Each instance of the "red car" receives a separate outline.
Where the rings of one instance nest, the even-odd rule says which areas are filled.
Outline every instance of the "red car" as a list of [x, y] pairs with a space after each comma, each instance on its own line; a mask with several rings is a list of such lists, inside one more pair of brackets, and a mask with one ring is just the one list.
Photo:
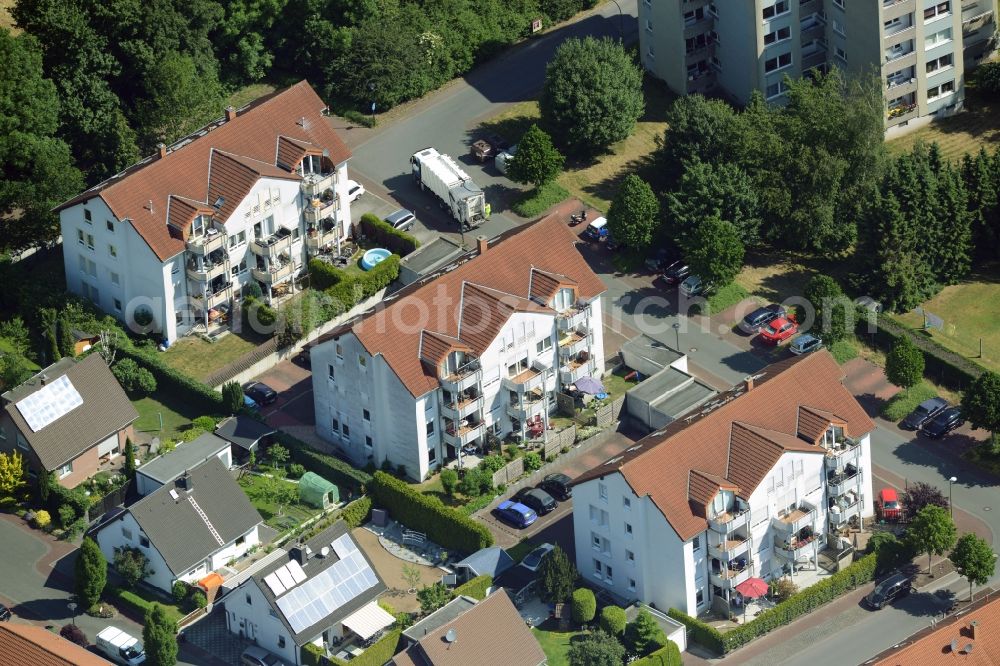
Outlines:
[[790, 318], [786, 317], [779, 317], [768, 323], [765, 327], [761, 329], [760, 336], [763, 343], [775, 346], [786, 341], [796, 334], [798, 330], [796, 322]]
[[897, 493], [893, 488], [883, 488], [880, 492], [876, 501], [876, 509], [878, 514], [881, 519], [887, 522], [895, 522], [899, 520], [902, 512]]

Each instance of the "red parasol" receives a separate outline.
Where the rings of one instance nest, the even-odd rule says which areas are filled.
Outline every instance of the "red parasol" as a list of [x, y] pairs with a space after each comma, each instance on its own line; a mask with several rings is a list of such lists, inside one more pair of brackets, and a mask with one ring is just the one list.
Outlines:
[[768, 593], [769, 587], [767, 582], [760, 578], [751, 578], [736, 586], [735, 590], [740, 593], [743, 597], [753, 599], [761, 597]]

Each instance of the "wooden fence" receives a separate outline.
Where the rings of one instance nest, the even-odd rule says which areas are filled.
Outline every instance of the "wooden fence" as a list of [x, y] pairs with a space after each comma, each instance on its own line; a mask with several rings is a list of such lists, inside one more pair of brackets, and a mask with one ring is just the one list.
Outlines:
[[618, 398], [599, 407], [595, 410], [596, 427], [604, 428], [614, 424], [618, 419], [625, 401], [625, 395]]
[[560, 454], [563, 448], [572, 446], [576, 440], [577, 429], [576, 425], [572, 425], [560, 431], [548, 434], [542, 453], [543, 460], [547, 460]]
[[128, 483], [109, 492], [105, 496], [92, 500], [87, 512], [87, 522], [92, 523], [102, 517], [107, 512], [116, 507], [123, 505], [127, 493]]
[[513, 460], [493, 474], [492, 480], [494, 488], [503, 485], [507, 485], [521, 476], [524, 472], [523, 458], [520, 457]]

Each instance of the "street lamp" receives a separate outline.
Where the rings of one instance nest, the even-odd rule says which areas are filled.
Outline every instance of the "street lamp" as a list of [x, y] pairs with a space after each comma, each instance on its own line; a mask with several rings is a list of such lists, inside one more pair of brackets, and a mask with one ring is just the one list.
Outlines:
[[679, 335], [679, 330], [681, 326], [679, 322], [676, 322], [671, 325], [675, 332], [675, 345], [676, 351], [680, 352]]
[[623, 35], [623, 25], [624, 17], [622, 8], [617, 0], [612, 0], [618, 10], [619, 16], [619, 37], [622, 44], [624, 40]]
[[368, 87], [371, 94], [371, 98], [372, 100], [370, 109], [371, 111], [371, 117], [374, 125], [376, 106], [376, 102], [374, 97], [374, 93], [376, 88], [376, 84], [373, 80], [368, 82]]
[[75, 627], [75, 621], [77, 605], [76, 603], [71, 601], [67, 605], [68, 608], [72, 615], [72, 623]]
[[957, 482], [957, 477], [953, 476], [949, 478], [949, 508], [952, 519], [954, 515], [953, 509], [952, 496], [952, 484]]

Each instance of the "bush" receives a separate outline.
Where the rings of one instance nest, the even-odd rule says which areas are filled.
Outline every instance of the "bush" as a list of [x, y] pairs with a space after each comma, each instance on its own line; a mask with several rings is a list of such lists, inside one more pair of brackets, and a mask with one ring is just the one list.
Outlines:
[[373, 128], [377, 125], [377, 121], [373, 116], [351, 109], [343, 111], [341, 115], [347, 120], [355, 124], [369, 128]]
[[199, 416], [192, 421], [192, 426], [205, 432], [214, 432], [217, 422], [215, 418], [211, 416]]
[[540, 455], [536, 452], [529, 452], [524, 455], [523, 465], [526, 472], [532, 472], [541, 468], [543, 464], [543, 461]]
[[454, 496], [455, 491], [458, 483], [458, 473], [453, 469], [448, 468], [443, 470], [442, 470], [440, 475], [442, 486], [446, 495], [450, 497]]
[[714, 653], [721, 656], [726, 652], [722, 634], [715, 628], [672, 607], [667, 613], [669, 617], [680, 622], [686, 626], [691, 640], [708, 649]]
[[360, 225], [363, 234], [374, 241], [378, 245], [387, 249], [403, 258], [419, 247], [419, 243], [416, 238], [405, 232], [398, 230], [371, 213], [367, 213], [361, 216]]
[[514, 212], [523, 217], [532, 218], [539, 216], [545, 211], [569, 197], [569, 192], [555, 181], [554, 181], [528, 191], [519, 198], [511, 207]]
[[679, 647], [670, 640], [664, 647], [644, 657], [631, 662], [631, 666], [682, 666], [682, 659]]
[[58, 508], [59, 523], [61, 527], [65, 528], [72, 524], [77, 518], [76, 514], [72, 506], [65, 504]]
[[988, 62], [979, 65], [975, 70], [973, 75], [975, 80], [976, 88], [987, 96], [995, 97], [1000, 95], [1000, 62]]
[[[382, 638], [366, 649], [361, 655], [350, 660], [349, 666], [382, 666], [391, 660], [397, 652], [397, 648], [400, 641], [401, 629], [395, 628], [385, 634]], [[348, 662], [332, 657], [329, 662], [338, 666], [347, 666]]]
[[328, 265], [321, 269], [314, 259], [310, 264], [310, 272], [317, 284], [331, 283], [323, 292], [325, 297], [322, 310], [322, 318], [326, 321], [342, 315], [362, 300], [371, 296], [387, 286], [398, 277], [400, 256], [392, 255], [362, 275], [350, 274]]
[[205, 407], [212, 411], [220, 413], [224, 412], [221, 394], [213, 390], [208, 386], [181, 373], [167, 365], [157, 356], [158, 352], [154, 348], [146, 348], [128, 347], [124, 345], [118, 349], [119, 357], [132, 359], [152, 373], [159, 389], [169, 393], [187, 396], [193, 400], [202, 401]]
[[891, 421], [899, 421], [915, 409], [921, 402], [937, 396], [937, 392], [926, 381], [910, 388], [902, 390], [894, 396], [882, 407], [881, 414], [884, 418]]
[[356, 528], [368, 521], [371, 512], [372, 504], [372, 500], [367, 496], [363, 496], [346, 506], [339, 516], [351, 529]]
[[588, 588], [578, 588], [572, 592], [571, 603], [571, 613], [573, 621], [579, 625], [587, 624], [593, 620], [596, 612], [596, 599], [594, 593]]
[[371, 475], [354, 467], [342, 460], [314, 449], [304, 442], [284, 433], [277, 434], [277, 440], [290, 451], [292, 461], [302, 465], [306, 470], [311, 471], [331, 481], [341, 488], [346, 487], [359, 494], [365, 486], [371, 483], [372, 479]]
[[157, 387], [156, 379], [148, 369], [139, 366], [134, 359], [125, 357], [118, 361], [111, 369], [115, 377], [127, 393], [132, 396], [144, 396], [155, 391]]
[[34, 515], [34, 522], [36, 526], [41, 529], [48, 527], [51, 523], [51, 518], [49, 513], [45, 510], [38, 510]]
[[306, 471], [304, 466], [298, 463], [293, 463], [288, 466], [287, 477], [294, 479], [298, 479], [302, 477]]
[[668, 641], [665, 633], [648, 609], [642, 608], [633, 622], [627, 626], [625, 640], [631, 651], [638, 655], [645, 655], [664, 647]]
[[442, 607], [452, 599], [452, 593], [443, 583], [439, 582], [429, 586], [423, 586], [417, 593], [417, 597], [420, 604], [421, 611], [425, 613], [430, 613]]
[[620, 638], [624, 635], [627, 624], [627, 618], [624, 609], [617, 606], [605, 606], [601, 611], [599, 621], [599, 627], [609, 634]]
[[370, 488], [373, 500], [389, 511], [393, 518], [410, 528], [425, 533], [430, 540], [449, 550], [471, 553], [494, 544], [492, 536], [484, 525], [443, 504], [438, 498], [422, 495], [407, 484], [381, 471], [375, 473]]
[[308, 270], [310, 277], [310, 284], [314, 289], [325, 290], [339, 283], [346, 274], [327, 262], [314, 258], [309, 261], [308, 266]]
[[495, 489], [475, 498], [457, 509], [462, 513], [469, 516], [488, 506], [501, 491], [499, 489]]
[[175, 601], [178, 603], [182, 602], [188, 595], [189, 591], [189, 587], [185, 582], [177, 580], [172, 587], [172, 595]]
[[198, 609], [203, 609], [207, 607], [207, 595], [202, 591], [194, 588], [190, 596], [190, 600], [193, 606]]
[[489, 589], [493, 584], [492, 576], [486, 575], [476, 577], [457, 587], [453, 591], [453, 597], [464, 596], [468, 596], [478, 600], [481, 600], [485, 598]]
[[89, 641], [82, 629], [71, 623], [63, 626], [60, 630], [59, 635], [63, 638], [84, 648], [89, 647]]
[[799, 590], [793, 581], [788, 578], [782, 578], [776, 581], [772, 581], [770, 585], [772, 597], [777, 601], [781, 602], [786, 600], [797, 594]]
[[304, 666], [324, 666], [329, 662], [326, 658], [326, 654], [323, 648], [312, 643], [306, 643], [303, 647], [302, 657]]
[[925, 366], [924, 356], [908, 336], [903, 336], [896, 341], [886, 358], [885, 373], [890, 382], [902, 388], [910, 388], [918, 384], [922, 379]]

